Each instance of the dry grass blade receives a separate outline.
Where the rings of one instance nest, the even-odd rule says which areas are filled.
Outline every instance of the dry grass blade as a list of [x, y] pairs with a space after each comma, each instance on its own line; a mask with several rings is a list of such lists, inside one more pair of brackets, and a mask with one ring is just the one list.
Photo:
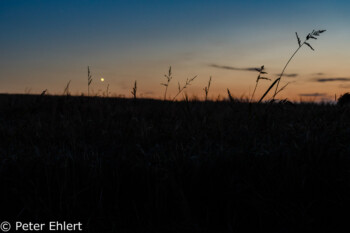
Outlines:
[[291, 82], [286, 83], [283, 87], [282, 87], [278, 90], [276, 94], [277, 94], [285, 89]]
[[327, 30], [313, 30], [312, 32], [307, 35], [305, 40], [302, 44], [300, 41], [300, 39], [297, 33], [296, 34], [298, 42], [299, 47], [298, 47], [289, 59], [285, 65], [280, 75], [272, 84], [263, 95], [260, 99], [258, 103], [260, 103], [265, 97], [267, 95], [274, 85], [276, 85], [276, 88], [274, 93], [272, 97], [272, 99], [274, 99], [276, 95], [282, 91], [287, 85], [286, 85], [280, 89], [278, 89], [280, 81], [286, 69], [290, 62], [296, 54], [304, 44], [308, 46], [310, 49], [314, 50], [312, 46], [307, 42], [310, 39], [317, 39], [316, 37], [320, 35], [322, 33], [326, 31]]
[[281, 78], [277, 78], [270, 86], [260, 99], [258, 103], [260, 103], [269, 92], [273, 87], [280, 79]]
[[253, 92], [251, 97], [249, 101], [249, 103], [251, 103], [255, 94], [258, 84], [261, 79], [266, 80], [270, 80], [270, 81], [272, 80], [266, 77], [262, 77], [261, 75], [263, 74], [267, 74], [268, 73], [263, 70], [265, 69], [263, 64], [260, 69], [256, 69], [259, 73], [259, 74], [256, 80], [256, 84]]
[[88, 95], [89, 97], [90, 90], [90, 86], [92, 82], [92, 77], [89, 66], [88, 67]]
[[308, 43], [306, 42], [303, 43], [305, 44], [309, 47], [314, 51], [313, 47]]
[[68, 96], [69, 94], [70, 96], [69, 89], [69, 88], [71, 80], [67, 83], [67, 84], [64, 90], [63, 94]]
[[209, 91], [211, 83], [212, 77], [210, 76], [208, 83], [208, 85], [203, 89], [205, 92], [205, 101], [207, 101]]
[[229, 89], [227, 87], [227, 91], [230, 102], [233, 103], [234, 102], [234, 98], [233, 98]]
[[161, 83], [161, 85], [165, 86], [164, 100], [166, 100], [166, 97], [169, 84], [173, 77], [172, 76], [172, 70], [170, 65], [168, 72], [169, 73], [164, 75], [164, 76], [167, 80], [166, 81], [168, 82], [164, 83]]
[[301, 45], [301, 41], [297, 33], [298, 32], [296, 32], [295, 31], [296, 35], [298, 42], [299, 48]]
[[43, 92], [42, 90], [41, 96], [44, 96], [46, 94], [47, 90], [46, 88]]
[[132, 94], [134, 99], [138, 98], [137, 97], [137, 81], [135, 80], [133, 88], [131, 92], [131, 94]]
[[192, 83], [190, 82], [193, 82], [197, 76], [197, 75], [192, 78], [190, 79], [187, 78], [185, 83], [183, 87], [180, 86], [180, 83], [178, 83], [178, 92], [174, 97], [172, 100], [173, 101], [175, 101], [176, 97], [186, 88]]

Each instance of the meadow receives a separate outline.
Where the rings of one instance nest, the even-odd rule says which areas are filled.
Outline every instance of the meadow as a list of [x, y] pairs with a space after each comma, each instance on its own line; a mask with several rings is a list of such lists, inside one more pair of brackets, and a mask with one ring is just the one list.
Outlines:
[[225, 101], [200, 101], [192, 100], [170, 101], [139, 99], [35, 95], [2, 95], [0, 97], [0, 184], [2, 188], [0, 202], [0, 219], [9, 221], [18, 220], [37, 222], [52, 220], [82, 221], [84, 232], [313, 232], [349, 232], [350, 186], [350, 107], [324, 103], [250, 103], [233, 99]]

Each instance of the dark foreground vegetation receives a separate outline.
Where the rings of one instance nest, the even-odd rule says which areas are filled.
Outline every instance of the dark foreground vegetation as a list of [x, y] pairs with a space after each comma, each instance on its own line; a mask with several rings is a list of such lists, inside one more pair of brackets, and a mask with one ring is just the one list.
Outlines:
[[263, 104], [250, 106], [246, 103], [218, 102], [167, 102], [163, 101], [74, 97], [0, 95], [0, 102], [0, 206], [0, 221], [24, 220], [34, 222], [61, 220], [83, 223], [84, 232], [282, 232], [349, 232], [350, 202], [350, 108], [345, 106], [308, 104]]

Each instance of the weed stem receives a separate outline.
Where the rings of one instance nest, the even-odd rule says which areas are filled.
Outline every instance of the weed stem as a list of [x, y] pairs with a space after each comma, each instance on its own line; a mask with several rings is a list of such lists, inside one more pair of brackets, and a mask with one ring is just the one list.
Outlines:
[[290, 62], [296, 54], [304, 44], [306, 40], [296, 49], [296, 50], [293, 54], [289, 59], [285, 66], [284, 67], [278, 79], [276, 86], [275, 92], [272, 98], [274, 101], [275, 96], [279, 93], [278, 91], [278, 87], [281, 79], [286, 69]]

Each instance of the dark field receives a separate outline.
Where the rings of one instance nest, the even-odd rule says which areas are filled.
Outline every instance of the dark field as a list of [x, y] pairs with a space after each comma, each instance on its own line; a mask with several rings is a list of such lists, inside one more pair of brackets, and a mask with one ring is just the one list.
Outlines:
[[181, 102], [166, 102], [162, 101], [74, 97], [0, 95], [0, 173], [1, 197], [0, 220], [42, 222], [55, 220], [82, 221], [84, 232], [276, 232], [350, 232], [350, 108], [333, 105], [301, 104], [263, 104], [250, 106], [246, 103], [185, 101]]

